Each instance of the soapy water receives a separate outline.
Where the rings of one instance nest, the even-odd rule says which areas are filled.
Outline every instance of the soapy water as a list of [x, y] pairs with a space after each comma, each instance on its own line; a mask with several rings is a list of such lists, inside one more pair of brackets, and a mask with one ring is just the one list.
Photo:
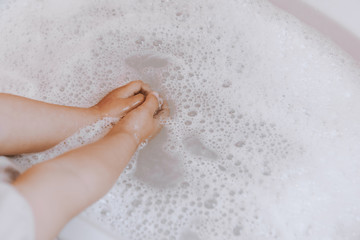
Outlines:
[[[88, 107], [98, 102], [107, 92], [132, 80], [141, 79], [163, 94], [170, 104], [172, 115], [165, 128], [154, 140], [137, 152], [111, 191], [85, 212], [88, 217], [117, 234], [120, 239], [177, 239], [181, 240], [222, 239], [360, 239], [360, 161], [359, 135], [360, 125], [360, 71], [358, 65], [328, 40], [292, 17], [261, 0], [213, 1], [169, 1], [165, 0], [141, 1], [5, 1], [0, 3], [0, 91], [58, 104]], [[24, 169], [34, 164], [56, 156], [68, 150], [96, 140], [105, 134], [116, 119], [104, 119], [80, 131], [54, 148], [42, 153], [17, 156], [16, 160]]]

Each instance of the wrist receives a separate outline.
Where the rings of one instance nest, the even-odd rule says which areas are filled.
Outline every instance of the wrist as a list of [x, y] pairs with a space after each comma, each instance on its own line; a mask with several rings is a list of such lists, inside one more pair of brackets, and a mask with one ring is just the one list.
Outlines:
[[97, 119], [101, 119], [105, 117], [106, 116], [96, 104], [95, 106], [88, 108], [87, 107], [87, 111], [90, 112], [88, 113]]
[[120, 139], [124, 140], [132, 146], [136, 147], [137, 148], [140, 144], [141, 142], [136, 134], [125, 131], [111, 131], [104, 137], [107, 138], [113, 138], [117, 139], [118, 142]]

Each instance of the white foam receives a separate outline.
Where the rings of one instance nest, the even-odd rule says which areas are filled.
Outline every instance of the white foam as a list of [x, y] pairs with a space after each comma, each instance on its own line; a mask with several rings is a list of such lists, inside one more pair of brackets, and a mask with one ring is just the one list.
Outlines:
[[[0, 90], [54, 103], [86, 107], [95, 104], [109, 91], [132, 80], [142, 79], [168, 99], [172, 114], [165, 131], [135, 156], [110, 193], [86, 211], [90, 219], [95, 219], [125, 239], [356, 239], [359, 235], [360, 208], [359, 139], [360, 103], [359, 66], [333, 44], [295, 19], [261, 0], [218, 1], [212, 0], [197, 0], [189, 2], [153, 1], [108, 1], [104, 2], [80, 1], [15, 1], [5, 0], [0, 5]], [[17, 160], [24, 168], [96, 139], [104, 134], [114, 120], [105, 120], [87, 128], [53, 149], [43, 153], [19, 156]]]

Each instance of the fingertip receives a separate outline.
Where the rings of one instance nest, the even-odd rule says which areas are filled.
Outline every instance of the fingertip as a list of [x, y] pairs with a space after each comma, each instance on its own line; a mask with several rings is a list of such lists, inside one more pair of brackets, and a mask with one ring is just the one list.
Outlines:
[[132, 92], [134, 94], [139, 93], [141, 91], [142, 87], [142, 86], [144, 83], [140, 80], [137, 80], [133, 81], [127, 84], [126, 86], [128, 87], [128, 91]]
[[152, 93], [157, 99], [159, 104], [159, 108], [160, 110], [162, 106], [164, 102], [164, 101], [161, 96], [160, 96], [158, 92], [152, 92]]
[[154, 117], [156, 119], [161, 120], [159, 121], [164, 121], [170, 116], [170, 112], [168, 108], [164, 108], [160, 110]]
[[143, 106], [145, 108], [154, 115], [158, 110], [159, 108], [159, 103], [158, 98], [154, 92], [151, 92], [151, 93], [147, 95], [144, 103]]
[[135, 87], [141, 88], [143, 84], [144, 84], [142, 80], [135, 80], [129, 83], [130, 84], [137, 86]]
[[160, 102], [160, 98], [158, 93], [153, 91], [149, 93], [147, 97], [150, 97], [148, 98], [152, 99], [152, 101], [157, 103], [157, 106], [159, 106]]
[[158, 122], [158, 124], [163, 125], [165, 124], [167, 119], [169, 118], [170, 114], [170, 110], [168, 106], [168, 104], [165, 100], [164, 102], [161, 109], [158, 111], [154, 117]]
[[152, 89], [151, 91], [150, 85], [146, 84], [148, 83], [143, 83], [141, 89], [141, 93], [145, 95], [146, 97], [150, 92], [151, 94]]
[[144, 103], [145, 97], [143, 94], [140, 93], [136, 95], [131, 98], [135, 98], [133, 99], [135, 100], [137, 105], [141, 104], [143, 101]]
[[130, 82], [129, 83], [119, 89], [121, 90], [120, 93], [123, 96], [120, 96], [126, 98], [135, 95], [137, 93], [141, 92], [142, 87], [143, 83], [141, 80], [138, 80]]

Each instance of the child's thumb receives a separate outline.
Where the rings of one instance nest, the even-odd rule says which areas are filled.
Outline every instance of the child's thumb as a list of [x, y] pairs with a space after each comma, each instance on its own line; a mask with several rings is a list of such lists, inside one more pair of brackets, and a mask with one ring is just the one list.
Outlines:
[[147, 95], [145, 102], [141, 105], [141, 108], [144, 109], [153, 115], [155, 115], [157, 111], [161, 108], [162, 100], [156, 92], [151, 92], [151, 93]]

